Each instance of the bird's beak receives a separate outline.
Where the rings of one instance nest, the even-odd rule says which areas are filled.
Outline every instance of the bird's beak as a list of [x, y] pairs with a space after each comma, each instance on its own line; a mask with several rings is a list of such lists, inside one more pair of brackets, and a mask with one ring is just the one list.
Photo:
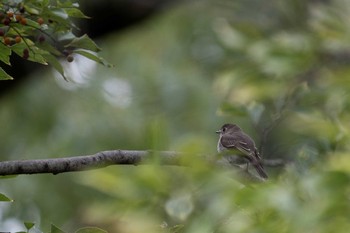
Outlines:
[[219, 134], [223, 131], [219, 130], [215, 132], [217, 133], [218, 134]]

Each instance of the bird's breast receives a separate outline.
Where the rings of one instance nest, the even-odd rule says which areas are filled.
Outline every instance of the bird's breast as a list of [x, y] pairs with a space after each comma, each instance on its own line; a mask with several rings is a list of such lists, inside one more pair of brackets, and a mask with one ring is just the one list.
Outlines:
[[218, 141], [217, 148], [217, 150], [219, 153], [225, 150], [226, 150], [228, 149], [224, 147], [221, 143], [221, 135]]

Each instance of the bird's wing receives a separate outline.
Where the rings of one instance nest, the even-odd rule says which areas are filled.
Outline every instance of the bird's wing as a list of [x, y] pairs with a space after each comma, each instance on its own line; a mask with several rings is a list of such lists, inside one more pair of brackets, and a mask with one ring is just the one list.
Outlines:
[[225, 137], [222, 137], [221, 140], [221, 144], [225, 147], [229, 149], [236, 149], [246, 155], [251, 155], [252, 153], [251, 148], [250, 150], [246, 142], [242, 141], [240, 138], [235, 135], [225, 135]]
[[257, 148], [255, 146], [254, 151], [254, 155], [258, 160], [262, 160], [262, 157], [260, 155], [260, 153], [259, 153]]
[[267, 180], [268, 176], [263, 167], [261, 163], [261, 158], [254, 143], [250, 137], [246, 135], [242, 136], [240, 135], [234, 134], [232, 135], [226, 135], [220, 139], [223, 146], [228, 149], [235, 149], [241, 152], [249, 161], [254, 167], [260, 176]]

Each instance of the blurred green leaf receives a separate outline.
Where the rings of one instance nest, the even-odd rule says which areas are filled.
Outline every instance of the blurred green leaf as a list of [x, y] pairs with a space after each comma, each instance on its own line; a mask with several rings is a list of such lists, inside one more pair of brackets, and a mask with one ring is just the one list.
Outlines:
[[0, 202], [13, 202], [13, 200], [1, 193], [0, 194]]
[[98, 52], [101, 50], [96, 44], [93, 40], [91, 40], [86, 34], [80, 37], [75, 38], [69, 43], [65, 45], [66, 48], [71, 47], [77, 48], [80, 49], [84, 49], [96, 52]]
[[[34, 45], [34, 42], [28, 39], [25, 39], [26, 43], [21, 43], [11, 46], [12, 51], [16, 53], [18, 56], [23, 57], [24, 51], [24, 50], [28, 50], [28, 55], [29, 53], [28, 60], [31, 61], [36, 62], [45, 65], [47, 65], [47, 63], [44, 57], [43, 58], [43, 54], [48, 54], [48, 52], [37, 47], [31, 45]], [[27, 46], [29, 45], [30, 47]]]
[[82, 11], [76, 8], [64, 8], [65, 12], [69, 15], [67, 16], [78, 18], [83, 18], [88, 19], [91, 17], [86, 16]]
[[0, 61], [4, 62], [5, 64], [10, 65], [10, 61], [11, 49], [7, 46], [1, 43], [0, 44]]
[[[136, 166], [117, 166], [54, 177], [43, 175], [39, 177], [25, 176], [13, 180], [1, 179], [1, 189], [11, 194], [22, 209], [4, 209], [2, 224], [6, 216], [24, 216], [32, 210], [43, 214], [40, 221], [44, 227], [51, 221], [66, 223], [67, 231], [72, 232], [83, 224], [95, 224], [112, 232], [218, 232], [222, 233], [243, 232], [286, 232], [346, 233], [350, 230], [349, 179], [350, 170], [349, 151], [349, 67], [350, 29], [347, 24], [350, 13], [350, 1], [242, 1], [218, 0], [194, 4], [182, 3], [143, 23], [117, 34], [100, 39], [102, 48], [107, 48], [107, 56], [121, 68], [106, 71], [82, 65], [75, 70], [87, 73], [93, 78], [78, 77], [76, 82], [57, 82], [49, 78], [30, 78], [3, 100], [0, 116], [2, 122], [0, 148], [4, 161], [22, 156], [86, 154], [109, 148], [149, 149], [158, 148], [185, 152], [180, 162], [182, 166], [161, 166], [156, 152], [151, 164]], [[231, 167], [227, 169], [215, 167], [217, 138], [214, 133], [223, 121], [236, 123], [245, 128], [250, 124], [256, 124], [256, 128], [274, 127], [267, 136], [259, 132], [252, 136], [263, 142], [264, 159], [275, 158], [287, 162], [282, 167], [266, 166], [270, 178], [267, 182], [252, 184], [239, 180]], [[59, 14], [52, 24], [56, 28], [58, 41], [67, 44], [76, 37], [65, 26], [72, 25]], [[60, 57], [75, 52], [70, 46], [66, 51], [55, 51], [44, 44], [36, 46]], [[108, 64], [92, 52], [78, 49], [78, 53], [102, 64]], [[39, 52], [48, 63], [54, 63], [62, 75], [63, 69], [55, 58]], [[58, 1], [63, 6], [78, 6], [69, 1]], [[118, 105], [125, 97], [129, 100], [127, 105]], [[17, 29], [22, 32], [26, 28], [18, 25]], [[50, 77], [51, 73], [44, 72], [39, 74]], [[52, 199], [61, 206], [52, 205]], [[80, 1], [87, 4], [95, 1]], [[198, 156], [207, 156], [208, 160]]]
[[63, 54], [60, 51], [49, 43], [45, 41], [37, 44], [36, 45], [37, 47], [50, 53], [55, 56], [60, 56]]
[[67, 79], [64, 73], [64, 70], [61, 64], [56, 57], [50, 54], [43, 54], [43, 56], [47, 62], [55, 68], [55, 70], [59, 72], [66, 81]]
[[174, 226], [169, 229], [169, 233], [177, 233], [182, 231], [185, 226], [183, 225], [176, 225]]
[[82, 50], [78, 49], [80, 50], [76, 50], [73, 52], [81, 55], [89, 59], [99, 63], [107, 67], [113, 67], [113, 65], [109, 63], [103, 58], [96, 55], [90, 52], [84, 51], [86, 50]]
[[52, 10], [53, 15], [57, 16], [55, 18], [57, 21], [58, 19], [60, 23], [62, 20], [66, 20], [68, 19], [68, 15], [64, 9], [60, 8], [56, 8]]
[[12, 80], [13, 78], [9, 75], [0, 67], [0, 80]]
[[26, 11], [31, 14], [36, 15], [38, 15], [40, 13], [38, 9], [33, 7], [31, 7], [27, 5], [26, 7]]
[[105, 231], [99, 228], [95, 227], [87, 227], [79, 229], [74, 233], [107, 233], [107, 231]]
[[66, 233], [66, 232], [62, 230], [53, 224], [51, 224], [51, 233]]
[[35, 225], [35, 223], [33, 222], [24, 222], [24, 224], [26, 228], [28, 231], [34, 227]]

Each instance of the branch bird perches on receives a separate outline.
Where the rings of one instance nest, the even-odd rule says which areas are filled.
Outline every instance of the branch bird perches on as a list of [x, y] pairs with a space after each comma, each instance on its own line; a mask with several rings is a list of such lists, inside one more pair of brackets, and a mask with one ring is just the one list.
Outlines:
[[[111, 150], [109, 151], [102, 151], [92, 155], [45, 159], [23, 160], [6, 161], [0, 162], [0, 176], [27, 174], [36, 174], [47, 173], [56, 174], [68, 172], [82, 171], [101, 168], [113, 165], [129, 165], [150, 164], [152, 156], [158, 156], [161, 165], [182, 165], [179, 161], [180, 157], [186, 155], [185, 153], [170, 151], [158, 151], [124, 150]], [[241, 168], [237, 166], [233, 166], [229, 161], [215, 159], [202, 156], [198, 156], [199, 159], [205, 159], [209, 162], [213, 163], [222, 167], [232, 167], [239, 175], [254, 181], [261, 181], [261, 179], [247, 170]], [[274, 166], [283, 166], [284, 162], [281, 160], [266, 160], [263, 164]]]

